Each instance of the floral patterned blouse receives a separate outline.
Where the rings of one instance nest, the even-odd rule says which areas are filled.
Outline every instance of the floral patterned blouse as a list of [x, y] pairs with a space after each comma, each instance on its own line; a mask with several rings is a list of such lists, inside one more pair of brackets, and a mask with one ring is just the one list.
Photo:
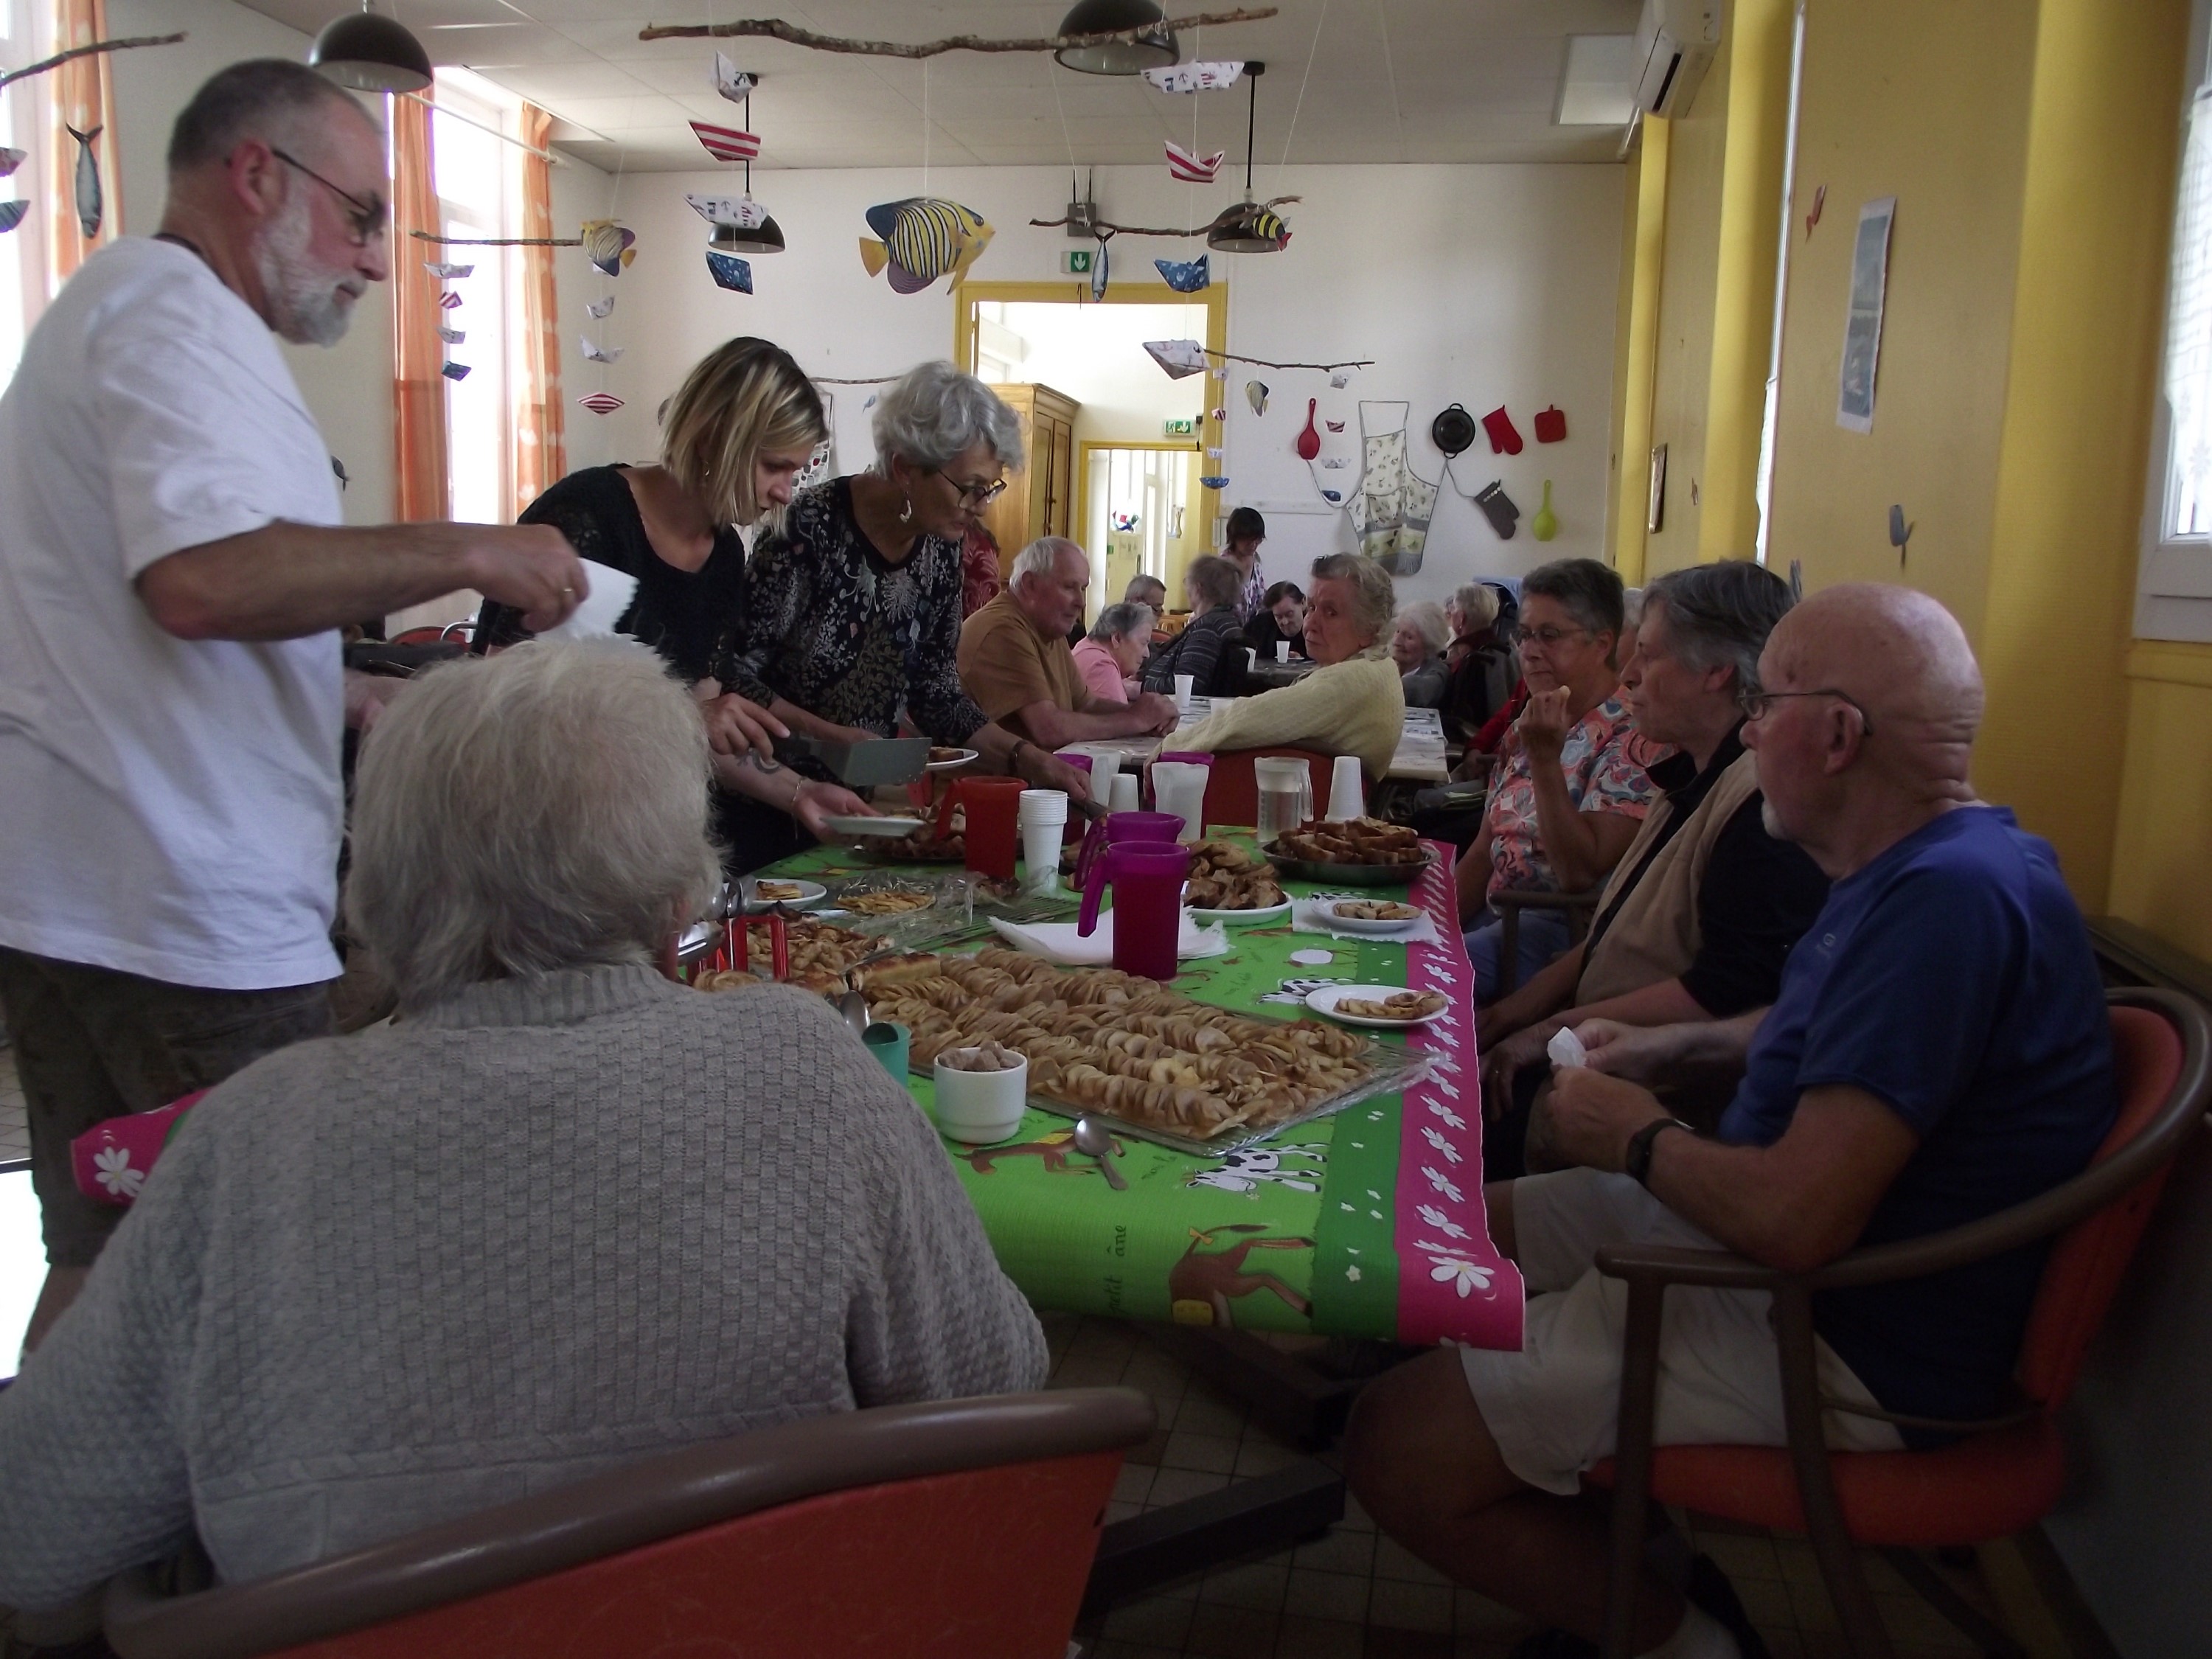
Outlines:
[[[1577, 811], [1617, 813], [1640, 822], [1650, 808], [1655, 788], [1644, 769], [1672, 751], [1635, 733], [1626, 710], [1617, 699], [1609, 698], [1589, 712], [1566, 735], [1560, 762], [1570, 797]], [[1487, 809], [1492, 872], [1486, 890], [1559, 890], [1558, 876], [1540, 848], [1535, 793], [1529, 758], [1516, 726], [1504, 738]]]
[[908, 559], [894, 565], [870, 543], [854, 517], [850, 478], [841, 477], [799, 494], [787, 511], [781, 532], [757, 544], [745, 570], [735, 617], [717, 654], [715, 676], [726, 688], [764, 706], [777, 696], [825, 720], [892, 736], [902, 708], [916, 728], [942, 744], [962, 744], [988, 718], [958, 684], [957, 654], [963, 619], [963, 549], [960, 540], [920, 535]]

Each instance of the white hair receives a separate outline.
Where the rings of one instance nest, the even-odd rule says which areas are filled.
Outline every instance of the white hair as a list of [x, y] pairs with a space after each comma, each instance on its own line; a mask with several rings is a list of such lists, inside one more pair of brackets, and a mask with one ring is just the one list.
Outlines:
[[1623, 614], [1623, 627], [1629, 628], [1639, 626], [1644, 606], [1644, 589], [1638, 587], [1624, 587], [1622, 593]]
[[1031, 574], [1052, 575], [1060, 556], [1070, 553], [1087, 560], [1087, 552], [1080, 544], [1067, 538], [1048, 535], [1032, 541], [1018, 554], [1010, 567], [1008, 579], [1010, 586]]
[[1431, 599], [1411, 603], [1399, 612], [1395, 623], [1413, 626], [1422, 640], [1427, 655], [1438, 654], [1450, 641], [1450, 629], [1442, 606]]
[[891, 384], [878, 398], [872, 421], [878, 472], [889, 477], [895, 455], [926, 470], [939, 470], [974, 443], [983, 441], [1009, 471], [1020, 469], [1024, 457], [1019, 419], [981, 380], [961, 371], [947, 360], [923, 362]]
[[1471, 629], [1479, 629], [1494, 625], [1499, 611], [1499, 599], [1496, 590], [1480, 581], [1465, 585], [1455, 591], [1451, 602], [1459, 611], [1464, 626]]
[[708, 833], [709, 760], [703, 724], [690, 695], [644, 647], [605, 639], [586, 642], [537, 642], [426, 672], [393, 700], [365, 745], [358, 775], [348, 917], [407, 1010], [436, 1002], [477, 981], [598, 964], [648, 962], [672, 928], [697, 915], [720, 881], [720, 862]]
[[1133, 636], [1149, 636], [1156, 620], [1155, 611], [1149, 606], [1134, 601], [1122, 601], [1103, 607], [1088, 637], [1102, 644]]

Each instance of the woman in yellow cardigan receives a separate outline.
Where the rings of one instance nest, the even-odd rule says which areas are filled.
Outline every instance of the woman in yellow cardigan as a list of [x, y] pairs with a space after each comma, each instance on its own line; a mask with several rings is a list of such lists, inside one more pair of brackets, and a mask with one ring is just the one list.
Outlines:
[[1405, 705], [1400, 673], [1385, 639], [1396, 608], [1391, 575], [1373, 561], [1352, 554], [1331, 554], [1314, 562], [1305, 635], [1307, 654], [1322, 666], [1297, 684], [1241, 699], [1220, 714], [1171, 733], [1162, 750], [1207, 752], [1278, 746], [1302, 747], [1333, 755], [1357, 754], [1370, 779], [1387, 774], [1403, 733]]

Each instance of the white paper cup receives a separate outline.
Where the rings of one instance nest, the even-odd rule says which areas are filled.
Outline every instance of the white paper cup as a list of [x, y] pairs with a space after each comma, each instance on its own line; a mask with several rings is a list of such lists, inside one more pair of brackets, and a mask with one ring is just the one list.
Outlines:
[[[1005, 1139], [1017, 1130], [1024, 1111], [1029, 1066], [1025, 1059], [1013, 1069], [976, 1073], [946, 1066], [941, 1054], [934, 1064], [936, 1122], [942, 1134], [966, 1144], [981, 1145]], [[973, 1050], [952, 1050], [964, 1054]]]
[[1328, 817], [1330, 820], [1346, 821], [1361, 817], [1364, 814], [1364, 784], [1358, 756], [1339, 756], [1334, 762]]
[[1188, 712], [1194, 689], [1194, 675], [1177, 674], [1173, 677], [1175, 702], [1180, 714]]
[[1112, 779], [1109, 799], [1107, 803], [1109, 812], [1134, 811], [1140, 810], [1140, 787], [1139, 777], [1132, 773], [1120, 773]]
[[1091, 761], [1090, 774], [1091, 799], [1103, 801], [1109, 797], [1112, 782], [1118, 774], [1122, 757], [1118, 750], [1103, 746], [1088, 750]]
[[1278, 664], [1287, 664], [1290, 655], [1290, 642], [1286, 640], [1278, 640], [1275, 644], [1275, 659]]

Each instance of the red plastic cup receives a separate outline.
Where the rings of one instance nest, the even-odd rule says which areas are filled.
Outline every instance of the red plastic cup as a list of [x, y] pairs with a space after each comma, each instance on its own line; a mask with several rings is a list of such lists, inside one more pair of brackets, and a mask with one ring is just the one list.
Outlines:
[[1015, 874], [1018, 841], [1019, 797], [1030, 786], [1021, 778], [963, 778], [948, 791], [938, 814], [938, 830], [943, 836], [956, 802], [965, 807], [965, 868], [996, 878], [1012, 880]]

